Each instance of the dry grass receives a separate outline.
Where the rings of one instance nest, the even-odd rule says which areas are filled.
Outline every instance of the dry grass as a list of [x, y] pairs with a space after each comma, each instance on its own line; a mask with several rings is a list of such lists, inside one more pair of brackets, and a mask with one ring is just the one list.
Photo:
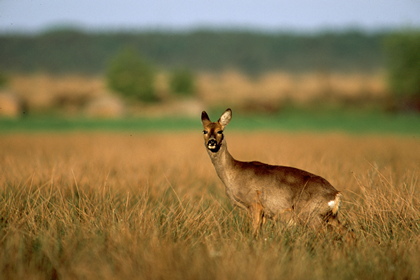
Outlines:
[[11, 77], [10, 86], [11, 90], [27, 102], [30, 107], [38, 110], [61, 105], [60, 103], [65, 103], [69, 106], [77, 106], [83, 103], [99, 96], [103, 96], [107, 91], [105, 83], [103, 82], [101, 78], [93, 77], [86, 77], [79, 75], [55, 76], [40, 73], [32, 75], [15, 75]]
[[262, 105], [276, 104], [280, 107], [283, 102], [288, 101], [303, 103], [313, 102], [315, 100], [324, 100], [340, 102], [367, 100], [379, 100], [387, 97], [387, 91], [383, 76], [379, 73], [370, 75], [362, 74], [318, 73], [313, 73], [293, 74], [281, 72], [275, 72], [267, 73], [256, 79], [252, 79], [236, 71], [227, 71], [220, 74], [203, 74], [198, 76], [198, 84], [200, 96], [205, 100], [207, 104], [217, 103], [223, 100], [223, 102], [247, 105], [258, 103]]
[[[370, 75], [364, 74], [315, 73], [295, 74], [280, 72], [267, 73], [253, 79], [236, 71], [227, 71], [217, 74], [201, 73], [197, 74], [196, 81], [198, 98], [208, 106], [219, 106], [228, 103], [235, 103], [237, 107], [249, 110], [275, 111], [280, 109], [284, 103], [293, 102], [302, 104], [320, 100], [347, 104], [351, 102], [365, 103], [369, 100], [380, 101], [387, 97], [387, 91], [383, 77], [380, 73]], [[106, 97], [110, 94], [103, 77], [85, 77], [76, 75], [59, 77], [42, 74], [34, 75], [16, 75], [11, 77], [10, 88], [27, 106], [30, 112], [41, 112], [51, 110], [60, 110], [65, 113], [76, 114], [81, 112], [96, 100]], [[186, 112], [185, 107], [191, 108], [191, 102], [186, 106], [178, 104], [176, 98], [171, 95], [168, 86], [168, 74], [163, 72], [157, 76], [156, 85], [157, 94], [168, 104], [160, 105], [160, 113], [171, 111], [175, 116]], [[155, 112], [142, 108], [143, 113], [149, 115]], [[192, 113], [197, 114], [197, 109]]]
[[286, 227], [281, 224], [270, 223], [266, 225], [259, 239], [254, 240], [246, 214], [232, 207], [204, 149], [200, 133], [130, 134], [41, 134], [3, 135], [0, 139], [0, 279], [265, 279], [419, 279], [420, 239], [419, 169], [420, 151], [418, 138], [387, 136], [352, 136], [337, 134], [313, 134], [257, 133], [251, 137], [245, 133], [227, 133], [231, 154], [242, 160], [258, 159], [265, 162], [296, 166], [324, 176], [345, 195], [341, 219], [352, 225], [357, 241], [353, 243], [341, 240], [335, 236], [313, 232], [301, 227]]

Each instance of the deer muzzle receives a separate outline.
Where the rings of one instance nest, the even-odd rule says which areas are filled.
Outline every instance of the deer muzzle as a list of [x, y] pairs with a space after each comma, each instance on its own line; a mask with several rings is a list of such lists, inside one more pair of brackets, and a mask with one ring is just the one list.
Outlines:
[[216, 149], [217, 145], [217, 143], [216, 139], [210, 139], [207, 144], [208, 149]]

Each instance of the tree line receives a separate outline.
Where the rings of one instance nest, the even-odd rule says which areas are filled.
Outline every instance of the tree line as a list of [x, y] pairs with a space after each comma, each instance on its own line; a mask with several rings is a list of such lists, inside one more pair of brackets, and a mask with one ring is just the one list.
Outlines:
[[314, 34], [300, 34], [284, 32], [272, 33], [232, 30], [199, 30], [188, 32], [145, 31], [141, 32], [89, 32], [73, 29], [58, 29], [34, 35], [26, 34], [0, 34], [0, 72], [29, 72], [40, 71], [58, 74], [75, 73], [101, 74], [105, 72], [110, 62], [122, 49], [130, 48], [135, 50], [156, 67], [163, 69], [189, 68], [193, 71], [217, 71], [228, 68], [238, 70], [251, 75], [269, 71], [305, 72], [309, 71], [370, 72], [384, 67], [383, 40], [389, 34], [385, 32], [367, 33], [361, 31], [353, 30], [338, 32], [321, 32]]

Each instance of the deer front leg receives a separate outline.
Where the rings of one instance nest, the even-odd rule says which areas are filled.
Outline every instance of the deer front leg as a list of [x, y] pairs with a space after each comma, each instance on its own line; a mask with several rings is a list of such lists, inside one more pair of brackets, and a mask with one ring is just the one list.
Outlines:
[[263, 215], [263, 206], [259, 203], [253, 203], [249, 208], [250, 213], [252, 221], [253, 235], [256, 236], [257, 236], [262, 225], [265, 220], [264, 216]]

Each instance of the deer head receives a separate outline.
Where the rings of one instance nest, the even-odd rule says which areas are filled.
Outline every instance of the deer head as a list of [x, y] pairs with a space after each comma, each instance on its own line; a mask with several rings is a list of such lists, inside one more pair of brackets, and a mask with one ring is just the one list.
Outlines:
[[204, 110], [202, 113], [201, 118], [203, 126], [203, 132], [205, 143], [206, 148], [213, 153], [217, 153], [220, 149], [223, 143], [224, 136], [223, 131], [230, 121], [232, 117], [232, 112], [229, 107], [221, 116], [217, 122], [212, 122], [209, 118], [208, 114]]

